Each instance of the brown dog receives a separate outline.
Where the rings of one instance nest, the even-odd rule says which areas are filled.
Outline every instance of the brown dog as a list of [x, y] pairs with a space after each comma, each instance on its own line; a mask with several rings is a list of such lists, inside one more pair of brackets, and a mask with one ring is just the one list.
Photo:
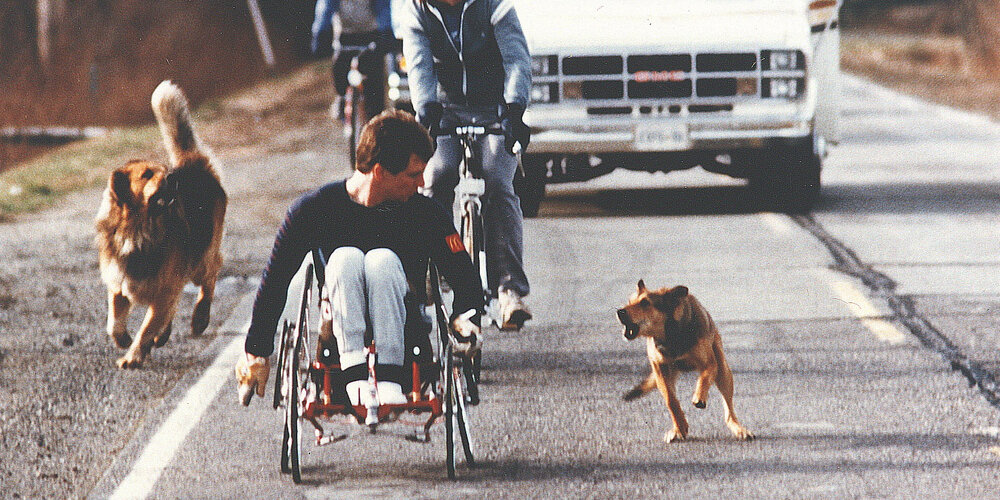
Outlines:
[[629, 341], [641, 335], [647, 338], [647, 354], [652, 370], [648, 377], [624, 395], [624, 400], [632, 401], [657, 388], [662, 393], [671, 415], [674, 427], [664, 435], [664, 442], [671, 442], [686, 439], [688, 431], [688, 424], [676, 394], [676, 382], [679, 372], [697, 370], [700, 374], [692, 400], [695, 407], [705, 409], [709, 388], [714, 383], [722, 394], [725, 404], [725, 423], [738, 439], [749, 440], [754, 438], [753, 434], [740, 424], [733, 410], [733, 377], [722, 350], [721, 337], [709, 313], [684, 286], [653, 291], [647, 289], [642, 279], [628, 303], [616, 312], [624, 328], [623, 336]]
[[[192, 127], [187, 101], [180, 88], [165, 80], [153, 92], [151, 102], [171, 163], [170, 168], [149, 161], [133, 160], [112, 172], [96, 219], [97, 241], [102, 278], [108, 289], [109, 312], [107, 330], [118, 346], [129, 350], [116, 363], [121, 368], [138, 368], [155, 344], [159, 348], [168, 340], [173, 319], [183, 287], [189, 280], [201, 288], [191, 322], [193, 336], [201, 334], [208, 325], [216, 280], [222, 261], [220, 249], [227, 199], [209, 151], [201, 144]], [[133, 304], [149, 305], [147, 313], [134, 342], [127, 332], [127, 318]]]

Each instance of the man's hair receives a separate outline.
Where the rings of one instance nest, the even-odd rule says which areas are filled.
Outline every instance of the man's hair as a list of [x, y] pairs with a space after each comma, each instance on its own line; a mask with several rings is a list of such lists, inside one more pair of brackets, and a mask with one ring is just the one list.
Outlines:
[[411, 114], [401, 110], [387, 109], [372, 119], [364, 127], [358, 141], [355, 169], [363, 173], [369, 173], [375, 164], [379, 164], [394, 175], [404, 172], [409, 164], [410, 156], [414, 154], [424, 162], [428, 162], [434, 152], [434, 143], [425, 128], [417, 122]]

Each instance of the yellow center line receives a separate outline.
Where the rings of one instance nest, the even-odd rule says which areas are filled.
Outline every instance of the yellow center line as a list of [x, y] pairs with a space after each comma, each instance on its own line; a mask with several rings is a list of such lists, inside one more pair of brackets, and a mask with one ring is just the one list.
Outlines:
[[894, 344], [903, 344], [907, 337], [894, 325], [883, 318], [884, 314], [875, 307], [867, 297], [852, 284], [846, 281], [832, 281], [830, 285], [837, 297], [844, 302], [851, 312], [880, 340]]

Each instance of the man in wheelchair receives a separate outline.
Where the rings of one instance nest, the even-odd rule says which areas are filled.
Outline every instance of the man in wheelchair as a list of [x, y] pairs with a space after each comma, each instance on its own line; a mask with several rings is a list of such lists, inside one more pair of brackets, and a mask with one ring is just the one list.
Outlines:
[[[368, 122], [359, 139], [355, 172], [345, 180], [330, 183], [300, 197], [289, 210], [279, 230], [256, 297], [245, 345], [245, 355], [238, 360], [236, 370], [242, 404], [248, 404], [253, 391], [263, 397], [270, 366], [268, 358], [274, 350], [274, 337], [287, 296], [288, 285], [305, 257], [317, 247], [328, 258], [324, 278], [330, 301], [330, 329], [336, 341], [343, 378], [352, 405], [368, 405], [370, 396], [365, 344], [366, 332], [370, 332], [375, 347], [378, 404], [402, 404], [407, 402], [401, 385], [404, 379], [404, 325], [408, 325], [406, 303], [413, 303], [413, 289], [422, 293], [428, 258], [435, 264], [454, 291], [451, 323], [464, 349], [475, 350], [482, 341], [478, 321], [484, 304], [479, 277], [454, 227], [451, 213], [436, 202], [415, 192], [423, 185], [423, 172], [435, 148], [427, 132], [409, 113], [388, 109]], [[411, 316], [420, 310], [410, 305]]]

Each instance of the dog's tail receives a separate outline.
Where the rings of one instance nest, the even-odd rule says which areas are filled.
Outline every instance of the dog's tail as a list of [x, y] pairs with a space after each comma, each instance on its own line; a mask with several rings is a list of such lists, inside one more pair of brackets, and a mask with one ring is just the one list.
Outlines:
[[649, 376], [623, 395], [624, 401], [631, 401], [641, 397], [653, 390], [656, 386], [656, 379], [654, 373], [650, 373]]
[[[212, 156], [210, 151], [201, 143], [192, 126], [188, 102], [182, 90], [170, 81], [166, 80], [158, 85], [152, 94], [151, 103], [165, 146], [169, 154], [171, 166], [176, 169], [184, 160], [186, 156], [192, 155], [206, 157]], [[205, 162], [209, 164], [214, 162]]]

